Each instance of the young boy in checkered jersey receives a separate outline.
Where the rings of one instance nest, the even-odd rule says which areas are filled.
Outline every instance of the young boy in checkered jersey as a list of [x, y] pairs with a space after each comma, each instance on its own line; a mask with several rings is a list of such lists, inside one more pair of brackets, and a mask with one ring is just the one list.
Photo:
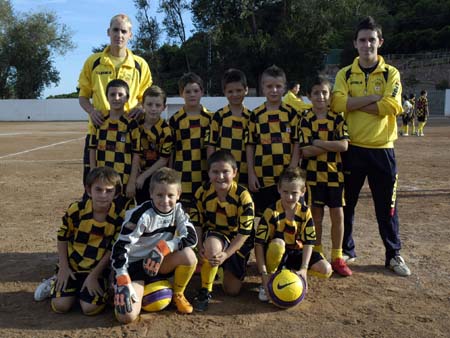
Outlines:
[[226, 294], [235, 296], [239, 294], [246, 271], [247, 264], [254, 241], [254, 206], [250, 193], [235, 181], [237, 173], [237, 164], [232, 154], [227, 150], [218, 150], [211, 155], [208, 160], [208, 171], [209, 181], [205, 183], [195, 193], [196, 205], [196, 210], [192, 219], [198, 233], [198, 251], [203, 263], [201, 269], [201, 287], [194, 301], [194, 307], [198, 312], [207, 310], [215, 278], [219, 268], [223, 267], [223, 288]]
[[102, 167], [105, 166], [112, 167], [121, 177], [123, 185], [123, 194], [128, 198], [134, 198], [136, 191], [136, 178], [139, 167], [140, 155], [140, 133], [138, 124], [136, 120], [129, 119], [125, 114], [124, 108], [129, 96], [129, 89], [128, 85], [124, 80], [116, 79], [109, 82], [106, 88], [106, 95], [110, 105], [110, 109], [102, 125], [94, 128], [94, 132], [90, 136], [89, 144], [90, 168]]
[[252, 111], [249, 123], [249, 135], [246, 147], [246, 153], [248, 168], [248, 185], [253, 197], [257, 214], [261, 215], [265, 208], [278, 200], [279, 196], [276, 184], [278, 177], [285, 167], [298, 165], [300, 157], [299, 152], [293, 152], [293, 146], [297, 136], [296, 130], [299, 117], [296, 110], [281, 101], [286, 88], [286, 76], [282, 69], [274, 65], [264, 70], [261, 77], [261, 87], [267, 101]]
[[308, 289], [307, 275], [311, 275], [324, 278], [330, 277], [332, 273], [331, 265], [318, 252], [312, 251], [316, 238], [316, 234], [310, 209], [304, 203], [300, 202], [306, 190], [305, 183], [305, 173], [298, 167], [287, 167], [280, 175], [277, 187], [280, 199], [266, 209], [257, 227], [255, 238], [255, 254], [258, 270], [261, 274], [262, 283], [259, 289], [258, 298], [264, 302], [268, 302], [267, 291], [267, 284], [272, 274], [284, 268], [293, 270], [304, 279]]
[[58, 241], [57, 245], [59, 260], [56, 277], [52, 283], [50, 292], [52, 297], [51, 306], [55, 313], [66, 313], [71, 309], [77, 300], [79, 300], [82, 312], [87, 315], [95, 315], [103, 310], [107, 301], [107, 297], [110, 257], [113, 242], [117, 239], [125, 214], [125, 206], [120, 204], [121, 199], [115, 199], [121, 192], [122, 187], [120, 176], [111, 168], [107, 167], [93, 168], [86, 178], [86, 190], [88, 199], [72, 203], [67, 210], [62, 220], [62, 224], [58, 232]]
[[237, 169], [236, 181], [243, 186], [248, 186], [248, 171], [245, 150], [245, 140], [248, 135], [248, 126], [250, 115], [250, 111], [243, 105], [243, 101], [248, 92], [247, 80], [245, 74], [241, 71], [237, 69], [229, 69], [224, 74], [222, 81], [222, 85], [223, 91], [228, 101], [228, 104], [214, 113], [211, 124], [209, 135], [206, 141], [207, 145], [207, 156], [209, 157], [217, 150], [221, 149], [230, 151], [234, 157], [237, 163]]
[[211, 123], [212, 113], [199, 103], [203, 95], [203, 80], [196, 74], [191, 72], [183, 75], [178, 82], [180, 96], [184, 99], [184, 104], [182, 108], [169, 118], [169, 125], [172, 129], [173, 145], [173, 154], [169, 161], [169, 166], [173, 168], [181, 173], [182, 189], [182, 194], [180, 200], [187, 213], [191, 214], [191, 209], [195, 209], [194, 195], [196, 191], [207, 178], [206, 146], [205, 141], [208, 137], [209, 131], [209, 127]]
[[316, 241], [314, 250], [323, 255], [322, 242], [322, 226], [324, 214], [324, 205], [328, 206], [331, 220], [331, 238], [332, 242], [331, 263], [333, 270], [341, 276], [350, 276], [352, 272], [343, 258], [342, 245], [344, 228], [343, 217], [344, 193], [344, 177], [340, 152], [347, 151], [349, 137], [343, 114], [330, 111], [329, 107], [331, 94], [331, 84], [327, 79], [321, 76], [316, 76], [308, 87], [307, 93], [313, 107], [305, 112], [299, 124], [299, 146], [303, 155], [302, 167], [306, 168], [307, 203], [310, 207], [316, 231]]
[[161, 113], [166, 109], [166, 93], [159, 87], [154, 85], [146, 89], [143, 95], [143, 108], [145, 113], [145, 117], [139, 124], [141, 135], [140, 139], [141, 153], [140, 169], [136, 181], [136, 201], [138, 205], [150, 199], [149, 190], [150, 179], [153, 173], [160, 168], [167, 165], [172, 151], [172, 130], [166, 121], [161, 117]]

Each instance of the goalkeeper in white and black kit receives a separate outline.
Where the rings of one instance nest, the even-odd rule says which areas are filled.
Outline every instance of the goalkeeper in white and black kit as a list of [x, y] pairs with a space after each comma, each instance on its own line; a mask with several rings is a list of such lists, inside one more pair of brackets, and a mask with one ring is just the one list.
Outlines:
[[150, 195], [152, 199], [127, 212], [119, 237], [112, 250], [112, 266], [115, 272], [116, 280], [116, 287], [114, 300], [116, 316], [120, 323], [129, 323], [135, 320], [139, 316], [144, 289], [146, 284], [173, 276], [173, 301], [180, 313], [191, 313], [193, 309], [191, 305], [184, 296], [184, 291], [196, 268], [197, 258], [192, 248], [197, 244], [197, 237], [194, 227], [178, 201], [181, 191], [181, 183], [179, 173], [169, 168], [162, 168], [153, 174], [150, 185]]

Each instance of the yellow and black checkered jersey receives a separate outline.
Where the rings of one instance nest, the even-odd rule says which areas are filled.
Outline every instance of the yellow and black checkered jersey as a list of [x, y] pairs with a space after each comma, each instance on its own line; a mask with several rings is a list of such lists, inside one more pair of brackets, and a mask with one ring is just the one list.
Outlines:
[[263, 216], [260, 221], [257, 228], [255, 240], [255, 243], [266, 245], [274, 238], [278, 238], [284, 240], [288, 248], [295, 249], [301, 249], [305, 245], [314, 245], [316, 240], [316, 233], [310, 209], [305, 205], [297, 202], [294, 218], [292, 221], [287, 219], [280, 199], [275, 204], [265, 210]]
[[416, 104], [416, 117], [419, 118], [427, 117], [428, 115], [428, 101], [427, 97], [423, 96], [420, 96], [417, 101]]
[[141, 120], [140, 129], [140, 139], [141, 155], [140, 168], [144, 171], [152, 166], [157, 161], [161, 158], [169, 158], [172, 152], [172, 131], [169, 125], [164, 119], [160, 118], [150, 129], [145, 128], [144, 124], [144, 120]]
[[92, 271], [103, 257], [106, 251], [111, 251], [113, 243], [117, 240], [125, 215], [125, 207], [119, 203], [113, 202], [106, 218], [105, 222], [99, 222], [94, 219], [91, 198], [85, 201], [75, 202], [71, 204], [62, 219], [62, 224], [57, 234], [58, 241], [68, 242], [68, 259], [70, 267], [73, 271]]
[[202, 186], [195, 192], [196, 208], [191, 219], [194, 225], [202, 228], [204, 232], [211, 230], [224, 234], [231, 240], [238, 234], [247, 235], [251, 235], [254, 222], [254, 205], [250, 194], [247, 189], [233, 181], [225, 201], [223, 202], [219, 201], [214, 187], [209, 181]]
[[[349, 140], [347, 126], [344, 119], [343, 114], [329, 111], [324, 119], [319, 119], [312, 110], [308, 110], [304, 115], [299, 124], [299, 144], [301, 148], [313, 145], [313, 140], [318, 139], [327, 141]], [[307, 172], [307, 184], [312, 185], [325, 184], [331, 187], [337, 187], [344, 182], [341, 154], [337, 152], [328, 151], [320, 155], [303, 159], [301, 162], [306, 164], [305, 168]]]
[[283, 170], [290, 163], [293, 144], [297, 138], [297, 134], [296, 130], [298, 122], [298, 115], [295, 109], [282, 102], [278, 110], [267, 110], [265, 104], [258, 107], [251, 113], [249, 124], [249, 137], [247, 143], [255, 146], [254, 162], [255, 172], [262, 187], [268, 187], [276, 184], [276, 181]]
[[250, 115], [250, 111], [245, 107], [243, 107], [242, 116], [234, 116], [231, 111], [229, 105], [228, 105], [214, 113], [211, 124], [209, 136], [206, 140], [206, 144], [215, 147], [216, 150], [224, 149], [230, 151], [236, 160], [238, 171], [235, 180], [240, 184], [247, 186], [248, 184], [248, 169], [246, 161], [245, 144], [248, 134], [248, 127]]
[[118, 120], [112, 120], [108, 114], [103, 124], [99, 127], [95, 127], [95, 133], [90, 136], [89, 149], [96, 149], [96, 163], [97, 167], [111, 167], [120, 175], [124, 186], [128, 183], [130, 172], [131, 174], [132, 155], [135, 153], [140, 154], [140, 130], [137, 122], [122, 115]]
[[201, 114], [189, 115], [182, 108], [169, 119], [169, 124], [172, 130], [173, 143], [174, 147], [174, 157], [173, 168], [181, 173], [182, 177], [182, 190], [183, 194], [189, 194], [193, 195], [203, 182], [207, 180], [207, 168], [205, 140], [208, 136], [212, 117], [212, 113], [202, 106]]

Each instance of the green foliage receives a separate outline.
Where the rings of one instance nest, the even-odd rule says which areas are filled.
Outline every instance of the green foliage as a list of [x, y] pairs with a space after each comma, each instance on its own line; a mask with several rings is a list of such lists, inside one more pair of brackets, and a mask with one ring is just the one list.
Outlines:
[[2, 47], [0, 54], [0, 94], [2, 98], [39, 98], [46, 86], [59, 83], [59, 72], [53, 67], [53, 58], [56, 54], [63, 55], [70, 49], [74, 48], [71, 38], [72, 33], [67, 26], [58, 23], [56, 15], [50, 12], [41, 12], [30, 14], [15, 14], [8, 0], [0, 0], [0, 13], [7, 16], [7, 23], [0, 31], [0, 43]]
[[444, 79], [440, 81], [435, 85], [435, 87], [437, 90], [441, 90], [450, 89], [450, 83], [448, 79]]
[[79, 96], [78, 92], [74, 92], [66, 94], [51, 95], [46, 98], [47, 99], [65, 99], [74, 98], [78, 98]]

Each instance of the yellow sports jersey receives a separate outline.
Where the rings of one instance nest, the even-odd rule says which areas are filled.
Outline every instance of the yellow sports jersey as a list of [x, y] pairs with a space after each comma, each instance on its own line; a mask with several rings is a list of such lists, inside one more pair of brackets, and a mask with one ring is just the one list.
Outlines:
[[[348, 140], [349, 138], [346, 124], [342, 114], [329, 111], [325, 119], [319, 119], [312, 110], [307, 110], [299, 123], [299, 142], [300, 148], [308, 147], [313, 145], [313, 140], [318, 139], [328, 141]], [[331, 187], [337, 187], [344, 182], [344, 178], [342, 164], [341, 156], [340, 152], [335, 152], [329, 151], [319, 155], [303, 159], [301, 163], [306, 162], [307, 178], [307, 183], [310, 185], [325, 184]]]
[[79, 272], [84, 271], [92, 271], [103, 257], [106, 251], [111, 251], [112, 247], [120, 232], [125, 214], [125, 209], [113, 201], [105, 221], [100, 223], [93, 218], [92, 199], [84, 201], [72, 203], [69, 207], [62, 219], [62, 224], [57, 234], [58, 241], [68, 242], [68, 259], [70, 267], [73, 271]]
[[246, 235], [250, 235], [252, 231], [254, 222], [254, 208], [253, 201], [249, 192], [242, 186], [233, 181], [225, 202], [220, 202], [213, 185], [209, 182], [206, 183], [197, 190], [195, 194], [196, 204], [196, 209], [191, 220], [195, 226], [202, 228], [204, 233], [208, 231], [215, 231], [224, 234], [231, 240], [238, 234]]
[[[152, 83], [152, 78], [149, 66], [144, 59], [134, 54], [128, 49], [126, 58], [120, 66], [118, 70], [116, 70], [114, 63], [111, 59], [109, 46], [101, 52], [92, 54], [85, 62], [78, 81], [79, 95], [81, 97], [92, 98], [92, 103], [95, 109], [104, 112], [105, 117], [110, 108], [106, 95], [106, 88], [108, 83], [114, 79], [122, 79], [129, 85], [129, 89], [130, 96], [125, 106], [125, 111], [128, 111], [142, 101], [142, 96], [144, 92]], [[94, 126], [89, 117], [89, 133], [92, 133]]]
[[136, 121], [129, 119], [123, 115], [117, 120], [112, 120], [107, 114], [106, 119], [102, 125], [94, 129], [96, 132], [90, 135], [89, 148], [96, 150], [96, 163], [97, 167], [112, 167], [121, 177], [124, 188], [128, 182], [131, 173], [132, 157], [134, 153], [140, 154], [140, 134], [139, 127]]
[[248, 144], [252, 144], [255, 148], [254, 159], [255, 172], [262, 187], [268, 187], [276, 184], [276, 180], [286, 166], [290, 163], [293, 145], [297, 137], [296, 131], [298, 120], [298, 115], [296, 110], [282, 102], [278, 110], [267, 110], [265, 104], [263, 104], [255, 109], [250, 115]]
[[[353, 64], [341, 69], [337, 74], [333, 92], [331, 107], [332, 111], [344, 112], [351, 142], [354, 145], [367, 148], [393, 148], [393, 143], [397, 138], [397, 129], [396, 116], [402, 113], [402, 109], [401, 98], [402, 90], [399, 71], [394, 67], [386, 64], [382, 57], [378, 55], [378, 64], [375, 70], [366, 76], [359, 66], [359, 57], [355, 58]], [[377, 104], [379, 114], [376, 115], [357, 110], [350, 112], [347, 109], [347, 103], [348, 97], [358, 97], [372, 95], [375, 94], [383, 97]]]
[[183, 194], [194, 194], [195, 192], [207, 178], [207, 166], [205, 140], [208, 136], [212, 115], [206, 108], [202, 107], [201, 114], [189, 115], [182, 108], [169, 119], [169, 124], [172, 130], [174, 149], [175, 154], [174, 157], [173, 168], [181, 173], [182, 177], [182, 190]]
[[247, 186], [248, 184], [248, 169], [246, 161], [245, 142], [248, 136], [248, 127], [250, 115], [250, 112], [247, 108], [243, 107], [242, 116], [233, 116], [228, 105], [214, 113], [211, 124], [209, 136], [206, 140], [206, 144], [212, 146], [217, 150], [225, 149], [230, 151], [236, 160], [238, 171], [235, 180], [240, 184]]
[[141, 155], [140, 167], [142, 171], [144, 171], [151, 167], [157, 161], [161, 158], [169, 158], [172, 151], [172, 131], [169, 125], [164, 119], [160, 118], [150, 129], [146, 129], [142, 120], [140, 126], [140, 139]]
[[312, 107], [312, 105], [305, 102], [300, 98], [295, 95], [294, 93], [289, 90], [285, 95], [283, 98], [283, 102], [288, 105], [294, 108], [298, 113], [302, 113], [303, 111]]
[[292, 221], [287, 219], [281, 200], [278, 200], [275, 205], [266, 209], [258, 225], [256, 232], [255, 243], [266, 245], [274, 238], [280, 238], [286, 243], [286, 247], [292, 249], [301, 249], [305, 245], [314, 245], [316, 240], [316, 233], [310, 209], [306, 206], [297, 202], [294, 218]]

